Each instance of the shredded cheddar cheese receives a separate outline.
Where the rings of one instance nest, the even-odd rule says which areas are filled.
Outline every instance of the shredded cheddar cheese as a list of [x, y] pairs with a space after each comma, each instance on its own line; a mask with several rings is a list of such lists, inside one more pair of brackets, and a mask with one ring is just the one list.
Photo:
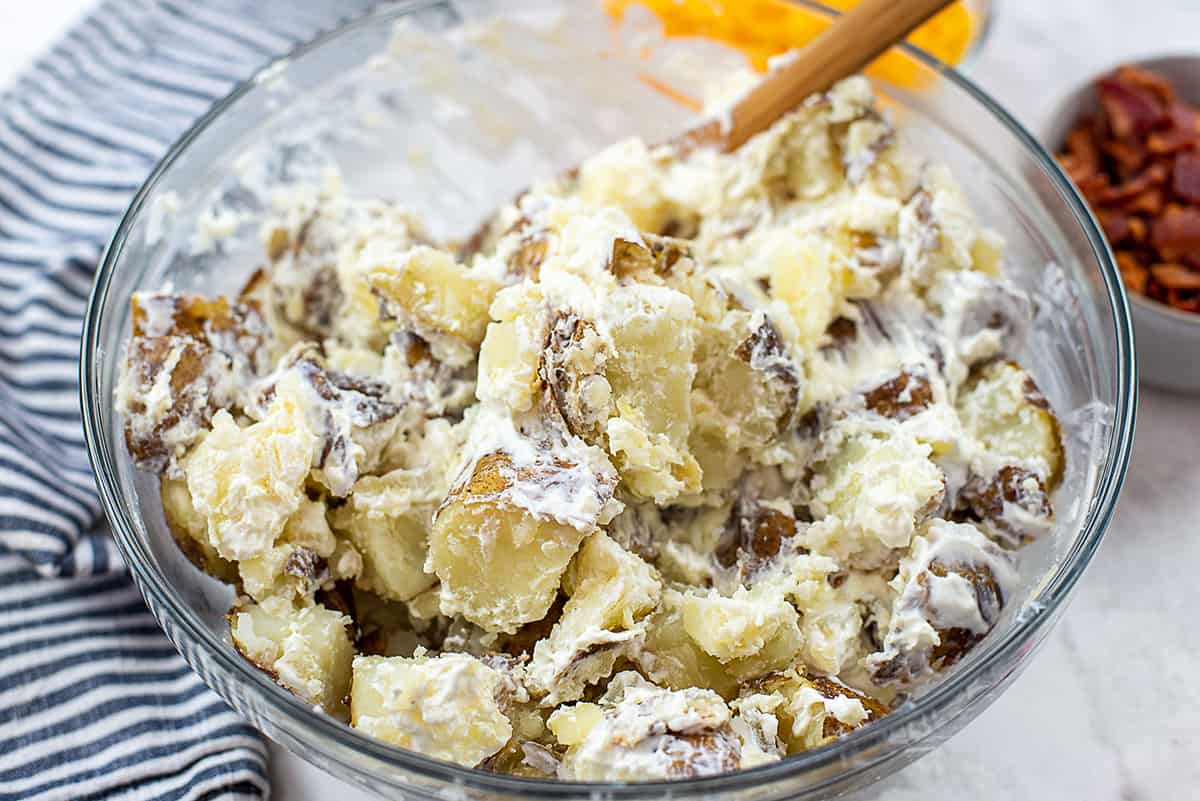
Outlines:
[[[604, 0], [608, 14], [619, 21], [631, 6], [640, 5], [650, 10], [660, 19], [666, 37], [700, 37], [724, 43], [742, 52], [758, 70], [765, 70], [770, 57], [804, 45], [828, 25], [829, 21], [819, 14], [785, 0]], [[960, 1], [947, 8], [913, 33], [910, 42], [949, 64], [959, 64], [980, 31], [981, 24]], [[899, 85], [911, 85], [917, 78], [917, 69], [912, 60], [902, 54], [891, 52], [878, 59], [867, 71], [869, 75]], [[824, 0], [828, 6], [842, 10], [850, 8], [857, 0]], [[663, 92], [680, 103], [676, 89]]]

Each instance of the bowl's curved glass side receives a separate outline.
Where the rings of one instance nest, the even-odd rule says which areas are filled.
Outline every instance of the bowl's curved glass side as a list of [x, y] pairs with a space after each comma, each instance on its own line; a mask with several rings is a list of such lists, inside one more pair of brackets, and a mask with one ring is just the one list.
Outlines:
[[[433, 797], [452, 787], [478, 797], [589, 798], [600, 790], [614, 798], [659, 797], [667, 785], [607, 786], [544, 783], [464, 770], [375, 742], [313, 711], [244, 661], [229, 647], [223, 617], [232, 592], [199, 575], [174, 546], [158, 506], [155, 483], [132, 470], [112, 402], [132, 291], [174, 280], [177, 286], [230, 288], [253, 268], [258, 246], [255, 216], [262, 204], [228, 181], [249, 163], [273, 165], [263, 173], [320, 175], [326, 153], [345, 164], [346, 184], [366, 192], [383, 180], [423, 199], [422, 211], [447, 225], [491, 208], [535, 175], [548, 174], [620, 135], [675, 129], [683, 117], [641, 113], [657, 96], [580, 90], [596, 126], [571, 122], [568, 79], [547, 67], [547, 54], [510, 54], [506, 99], [529, 114], [511, 114], [502, 126], [464, 106], [439, 119], [446, 86], [423, 80], [412, 66], [415, 42], [447, 32], [458, 90], [477, 93], [496, 83], [499, 57], [454, 34], [461, 9], [487, 11], [489, 2], [418, 2], [392, 7], [292, 55], [272, 79], [245, 86], [184, 138], [141, 190], [103, 259], [85, 326], [81, 376], [86, 436], [103, 500], [118, 541], [152, 610], [185, 658], [218, 693], [268, 735], [322, 767], [376, 791]], [[1068, 306], [1042, 316], [1043, 333], [1057, 344], [1025, 353], [1058, 410], [1108, 407], [1112, 413], [1081, 421], [1069, 478], [1092, 503], [1063, 511], [1063, 548], [1032, 553], [1036, 574], [1000, 630], [926, 696], [834, 745], [754, 770], [707, 780], [670, 784], [669, 793], [679, 797], [815, 798], [865, 785], [929, 751], [993, 700], [1024, 665], [1062, 608], [1062, 602], [1101, 539], [1123, 477], [1131, 437], [1135, 387], [1128, 310], [1114, 266], [1094, 222], [1052, 160], [978, 90], [919, 54], [906, 50], [924, 76], [921, 90], [882, 87], [923, 148], [954, 165], [981, 215], [1007, 235], [1020, 282]], [[406, 47], [367, 69], [383, 87], [366, 111], [377, 123], [367, 139], [329, 130], [315, 132], [322, 148], [297, 148], [296, 132], [315, 109], [361, 109], [364, 95], [343, 76], [388, 47], [394, 20], [408, 19]], [[235, 235], [197, 254], [187, 228], [207, 204], [232, 198], [245, 216]], [[594, 89], [611, 88], [615, 69], [610, 59], [585, 68], [597, 48], [583, 49], [577, 35], [569, 52], [585, 81], [607, 76]], [[461, 192], [421, 192], [419, 183], [467, 179]], [[1060, 265], [1062, 282], [1045, 286], [1048, 261]], [[447, 159], [454, 166], [450, 175], [421, 170]], [[538, 93], [556, 92], [556, 102], [536, 111]], [[521, 77], [520, 69], [551, 73]], [[394, 158], [401, 142], [406, 159]]]

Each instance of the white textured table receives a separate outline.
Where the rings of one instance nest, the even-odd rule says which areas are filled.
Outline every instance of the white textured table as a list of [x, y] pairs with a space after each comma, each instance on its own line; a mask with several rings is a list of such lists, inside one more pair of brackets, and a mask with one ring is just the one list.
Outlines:
[[[1138, 434], [1129, 479], [1108, 539], [1079, 587], [1071, 607], [1033, 663], [1006, 694], [945, 746], [864, 795], [860, 801], [1191, 801], [1200, 798], [1200, 682], [1194, 666], [1200, 662], [1200, 631], [1193, 622], [1200, 604], [1200, 401], [1143, 389]], [[999, 0], [992, 36], [972, 70], [973, 76], [1033, 129], [1062, 91], [1121, 58], [1161, 52], [1200, 52], [1200, 0]], [[90, 4], [89, 0], [40, 0], [35, 4], [0, 0], [0, 85]], [[369, 797], [274, 748], [275, 797], [289, 801], [336, 798], [340, 801], [370, 801]]]

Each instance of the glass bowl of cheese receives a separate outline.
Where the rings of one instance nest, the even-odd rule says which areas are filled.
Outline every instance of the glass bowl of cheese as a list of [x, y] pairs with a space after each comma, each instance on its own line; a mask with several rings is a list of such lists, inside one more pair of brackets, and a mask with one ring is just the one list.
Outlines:
[[393, 5], [296, 51], [233, 92], [174, 147], [138, 194], [103, 259], [85, 326], [81, 365], [86, 434], [107, 515], [137, 583], [168, 636], [207, 683], [268, 736], [329, 772], [390, 797], [555, 798], [821, 798], [869, 784], [926, 753], [979, 713], [1029, 662], [1103, 537], [1126, 471], [1137, 395], [1130, 323], [1120, 279], [1095, 223], [1059, 168], [1023, 129], [968, 80], [911, 47], [891, 52], [888, 74], [842, 81], [733, 154], [655, 147], [695, 119], [695, 104], [714, 114], [755, 80], [741, 55], [704, 38], [665, 38], [655, 17], [631, 7], [615, 22], [602, 4], [426, 1]]

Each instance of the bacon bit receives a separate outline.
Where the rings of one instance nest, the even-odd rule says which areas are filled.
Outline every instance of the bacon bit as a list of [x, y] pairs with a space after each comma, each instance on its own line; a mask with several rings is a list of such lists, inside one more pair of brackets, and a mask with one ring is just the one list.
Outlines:
[[1066, 150], [1070, 157], [1077, 162], [1080, 168], [1088, 172], [1098, 171], [1100, 167], [1100, 150], [1096, 140], [1095, 132], [1090, 120], [1085, 120], [1067, 136]]
[[1077, 186], [1087, 199], [1094, 203], [1099, 203], [1099, 197], [1110, 188], [1109, 177], [1101, 173], [1097, 173], [1079, 178], [1072, 177]]
[[1168, 114], [1169, 126], [1164, 130], [1153, 132], [1147, 140], [1147, 148], [1152, 154], [1159, 155], [1171, 154], [1181, 150], [1200, 145], [1200, 117], [1193, 108], [1181, 102], [1176, 102], [1169, 107]]
[[1168, 261], [1178, 261], [1187, 256], [1200, 252], [1200, 209], [1171, 204], [1162, 216], [1154, 222], [1151, 232], [1151, 242], [1162, 258]]
[[1115, 257], [1123, 279], [1127, 287], [1133, 291], [1141, 293], [1146, 292], [1146, 285], [1151, 272], [1141, 263], [1135, 255], [1129, 252], [1116, 252]]
[[1166, 294], [1166, 302], [1170, 305], [1181, 310], [1195, 313], [1200, 311], [1200, 294], [1193, 291], [1185, 290], [1168, 290]]
[[1148, 215], [1152, 217], [1159, 215], [1167, 203], [1163, 192], [1158, 189], [1150, 189], [1135, 198], [1125, 206], [1125, 210], [1130, 213], [1139, 213]]
[[1174, 164], [1172, 189], [1175, 195], [1191, 203], [1200, 204], [1200, 155], [1193, 152], [1182, 152], [1175, 155]]
[[1131, 236], [1130, 218], [1122, 212], [1116, 211], [1099, 211], [1097, 215], [1106, 236], [1111, 246], [1115, 246], [1123, 242]]
[[1155, 163], [1149, 166], [1135, 177], [1098, 195], [1099, 202], [1103, 204], [1118, 203], [1140, 196], [1153, 186], [1165, 183], [1168, 177], [1168, 170], [1164, 164]]
[[1133, 217], [1128, 219], [1129, 236], [1134, 242], [1141, 243], [1145, 242], [1148, 228], [1146, 222], [1142, 219], [1137, 217]]
[[1181, 264], [1173, 263], [1162, 263], [1150, 266], [1150, 272], [1154, 279], [1168, 290], [1183, 291], [1195, 291], [1200, 290], [1200, 272], [1196, 272]]
[[1102, 150], [1115, 166], [1116, 176], [1124, 180], [1139, 173], [1143, 168], [1148, 157], [1141, 149], [1122, 141], [1114, 141], [1105, 142], [1102, 146]]
[[1116, 75], [1101, 79], [1097, 84], [1101, 106], [1107, 118], [1109, 128], [1118, 139], [1130, 139], [1146, 135], [1160, 123], [1165, 115], [1164, 103], [1156, 96], [1141, 86], [1122, 80], [1123, 76], [1119, 71]]
[[1140, 87], [1155, 95], [1165, 105], [1169, 105], [1175, 101], [1175, 92], [1173, 87], [1167, 79], [1156, 73], [1131, 65], [1124, 65], [1119, 67], [1116, 73], [1117, 78], [1126, 83]]

